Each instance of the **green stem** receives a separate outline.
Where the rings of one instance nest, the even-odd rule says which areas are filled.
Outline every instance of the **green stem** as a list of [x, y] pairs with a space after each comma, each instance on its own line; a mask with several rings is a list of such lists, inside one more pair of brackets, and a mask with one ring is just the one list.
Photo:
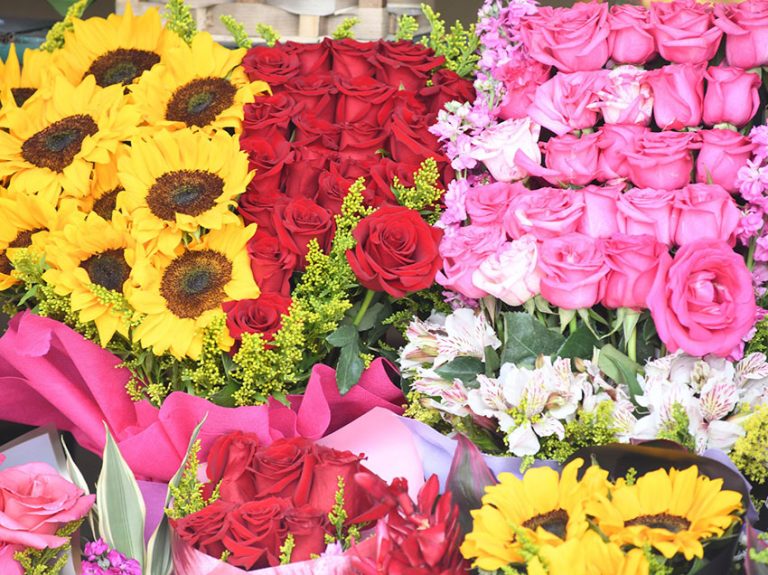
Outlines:
[[756, 248], [756, 237], [752, 237], [750, 241], [749, 247], [746, 264], [749, 270], [752, 271], [754, 266], [754, 256]]
[[569, 325], [569, 333], [572, 334], [576, 332], [578, 328], [578, 325], [576, 316], [575, 316], [570, 320]]
[[631, 334], [627, 343], [627, 352], [628, 356], [633, 362], [637, 363], [637, 326], [632, 330]]
[[376, 293], [374, 290], [368, 289], [364, 297], [362, 304], [355, 317], [353, 323], [355, 326], [359, 326], [373, 299]]

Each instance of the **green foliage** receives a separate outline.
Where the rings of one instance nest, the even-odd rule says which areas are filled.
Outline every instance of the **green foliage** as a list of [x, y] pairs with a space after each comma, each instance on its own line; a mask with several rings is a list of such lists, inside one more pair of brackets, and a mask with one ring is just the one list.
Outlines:
[[661, 427], [657, 437], [660, 439], [667, 439], [678, 443], [684, 446], [690, 450], [695, 450], [695, 439], [689, 430], [690, 421], [684, 407], [680, 403], [675, 403], [672, 407], [670, 417]]
[[186, 4], [184, 0], [168, 0], [165, 9], [166, 28], [174, 32], [188, 44], [191, 44], [192, 40], [197, 33], [197, 25], [191, 13], [190, 9]]
[[295, 547], [295, 539], [292, 533], [288, 533], [285, 541], [279, 549], [280, 553], [279, 557], [280, 565], [285, 565], [290, 564], [291, 560], [291, 556]]
[[617, 441], [618, 429], [613, 417], [613, 411], [614, 405], [612, 401], [606, 400], [598, 405], [593, 411], [589, 412], [582, 409], [578, 410], [574, 419], [566, 423], [564, 438], [560, 440], [554, 435], [544, 438], [541, 443], [541, 449], [536, 458], [556, 460], [561, 463], [582, 447], [605, 445]]
[[504, 346], [500, 358], [502, 363], [513, 363], [517, 365], [531, 365], [539, 355], [555, 355], [560, 348], [565, 342], [565, 338], [557, 331], [547, 327], [526, 312], [506, 312], [502, 314], [503, 320], [503, 340]]
[[674, 569], [671, 565], [667, 565], [666, 560], [661, 556], [655, 553], [650, 545], [644, 545], [643, 551], [649, 566], [649, 575], [673, 575]]
[[228, 355], [221, 353], [220, 340], [228, 335], [225, 313], [221, 312], [215, 317], [206, 329], [204, 334], [202, 349], [199, 359], [182, 368], [180, 375], [185, 388], [190, 390], [194, 395], [210, 399], [223, 387], [227, 380], [228, 371], [231, 367], [232, 363]]
[[468, 77], [473, 73], [479, 60], [478, 50], [479, 44], [479, 37], [475, 32], [475, 23], [466, 28], [457, 20], [447, 33], [445, 23], [441, 18], [440, 14], [435, 12], [430, 6], [422, 3], [421, 8], [431, 27], [430, 35], [422, 40], [423, 44], [433, 49], [436, 55], [445, 57], [446, 61], [445, 66], [449, 69], [455, 71], [459, 76]]
[[405, 40], [412, 41], [419, 28], [419, 25], [417, 19], [407, 14], [403, 14], [398, 18], [397, 29], [395, 36], [395, 41], [400, 41]]
[[50, 52], [53, 52], [63, 47], [65, 42], [65, 36], [68, 31], [72, 30], [74, 20], [81, 18], [90, 1], [91, 0], [78, 0], [70, 5], [63, 20], [54, 24], [47, 34], [45, 41], [41, 44], [40, 49]]
[[360, 22], [359, 18], [355, 17], [350, 17], [344, 19], [340, 25], [333, 31], [332, 36], [333, 39], [338, 40], [349, 38], [354, 38], [353, 28]]
[[25, 575], [55, 575], [61, 572], [67, 562], [71, 548], [71, 538], [78, 530], [83, 522], [82, 519], [68, 523], [55, 532], [57, 536], [66, 538], [70, 541], [57, 548], [46, 548], [39, 550], [32, 548], [27, 548], [14, 554], [14, 558], [20, 563]]
[[747, 344], [746, 354], [755, 352], [768, 353], [768, 318], [766, 318], [757, 323], [755, 334]]
[[200, 440], [196, 440], [190, 449], [184, 464], [184, 470], [177, 485], [169, 484], [169, 491], [173, 499], [173, 507], [165, 509], [166, 513], [171, 519], [179, 519], [198, 512], [218, 499], [219, 495], [219, 486], [217, 485], [210, 498], [206, 499], [203, 495], [204, 484], [198, 480], [198, 471], [200, 463], [198, 456], [201, 448]]
[[231, 15], [221, 15], [220, 20], [224, 25], [227, 30], [232, 36], [238, 48], [249, 49], [252, 44], [243, 24], [238, 21]]
[[745, 434], [737, 440], [730, 455], [731, 459], [739, 469], [751, 482], [762, 485], [768, 478], [768, 451], [766, 447], [768, 443], [768, 406], [763, 405], [752, 414], [744, 425]]
[[438, 426], [442, 420], [441, 413], [436, 409], [426, 406], [425, 403], [429, 398], [418, 392], [414, 391], [410, 391], [407, 395], [407, 405], [405, 409], [404, 416], [421, 422], [434, 427]]
[[272, 47], [280, 40], [280, 35], [272, 26], [264, 24], [257, 24], [256, 31], [259, 36], [265, 40], [267, 46]]
[[440, 215], [439, 202], [443, 195], [444, 191], [438, 184], [440, 177], [436, 160], [430, 157], [422, 162], [419, 169], [414, 175], [414, 185], [411, 189], [404, 186], [395, 175], [392, 187], [393, 193], [401, 205], [420, 212], [430, 224], [436, 223]]

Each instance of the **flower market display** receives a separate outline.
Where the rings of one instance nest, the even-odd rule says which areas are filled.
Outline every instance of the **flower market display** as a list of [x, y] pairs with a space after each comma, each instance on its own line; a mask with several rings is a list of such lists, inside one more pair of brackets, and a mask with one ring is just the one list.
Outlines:
[[[474, 25], [448, 25], [428, 6], [421, 7], [430, 29], [404, 14], [388, 40], [357, 42], [353, 17], [317, 43], [284, 42], [269, 25], [250, 30], [230, 16], [221, 17], [232, 39], [213, 38], [181, 0], [156, 8], [88, 18], [86, 0], [76, 0], [38, 49], [11, 50], [0, 66], [0, 298], [5, 318], [0, 342], [0, 412], [8, 463], [0, 462], [0, 572], [26, 574], [329, 575], [707, 575], [768, 573], [768, 317], [768, 80], [768, 1], [713, 4], [686, 0], [616, 5], [591, 1], [555, 8], [527, 0], [486, 0]], [[17, 435], [36, 427], [63, 440], [41, 449], [40, 435]]]

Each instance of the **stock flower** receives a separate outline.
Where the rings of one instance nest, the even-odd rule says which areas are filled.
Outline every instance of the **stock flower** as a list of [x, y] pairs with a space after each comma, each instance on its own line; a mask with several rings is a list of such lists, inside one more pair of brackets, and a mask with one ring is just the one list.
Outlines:
[[41, 50], [27, 49], [23, 55], [24, 66], [21, 66], [16, 50], [15, 44], [11, 43], [8, 54], [4, 63], [0, 61], [0, 118], [5, 112], [6, 108], [20, 107], [45, 84], [51, 66], [51, 53]]
[[609, 496], [599, 494], [588, 506], [587, 510], [595, 519], [600, 528], [615, 544], [639, 547], [650, 544], [668, 559], [681, 552], [687, 560], [703, 557], [702, 541], [719, 536], [738, 521], [738, 513], [742, 510], [741, 493], [722, 489], [723, 479], [712, 479], [699, 474], [697, 466], [692, 466], [682, 471], [674, 468], [670, 470], [658, 469], [641, 476], [634, 485], [629, 485], [621, 478]]

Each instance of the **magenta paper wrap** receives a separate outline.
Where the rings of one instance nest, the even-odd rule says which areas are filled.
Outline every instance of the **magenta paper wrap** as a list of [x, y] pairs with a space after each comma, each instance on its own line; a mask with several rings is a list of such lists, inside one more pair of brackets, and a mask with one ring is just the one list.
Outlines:
[[11, 320], [8, 330], [0, 339], [0, 419], [30, 425], [53, 425], [61, 430], [70, 431], [82, 446], [99, 454], [103, 449], [105, 436], [102, 421], [107, 423], [130, 467], [140, 478], [168, 481], [179, 467], [193, 429], [206, 416], [206, 421], [200, 433], [203, 458], [215, 437], [236, 430], [255, 432], [266, 444], [277, 438], [300, 436], [317, 439], [342, 427], [373, 408], [378, 407], [400, 414], [404, 400], [400, 391], [389, 379], [385, 362], [381, 359], [374, 361], [356, 386], [343, 397], [336, 388], [334, 369], [324, 365], [315, 365], [304, 396], [289, 396], [290, 408], [275, 401], [263, 406], [231, 408], [219, 407], [204, 399], [178, 392], [170, 395], [159, 410], [146, 401], [134, 402], [126, 395], [125, 386], [130, 376], [127, 369], [118, 368], [119, 358], [57, 321], [22, 311]]

